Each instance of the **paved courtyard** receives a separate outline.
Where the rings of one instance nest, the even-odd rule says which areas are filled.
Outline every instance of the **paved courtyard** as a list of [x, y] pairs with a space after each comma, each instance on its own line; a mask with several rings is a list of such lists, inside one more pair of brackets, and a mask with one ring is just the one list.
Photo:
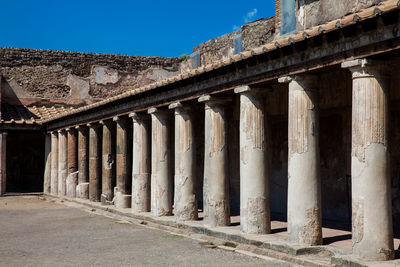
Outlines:
[[28, 197], [10, 197], [0, 198], [0, 266], [145, 266], [274, 266], [265, 260], [227, 251], [205, 247], [195, 240], [172, 234], [167, 232], [133, 224], [128, 224], [119, 220], [89, 213], [83, 210], [41, 200], [36, 196]]

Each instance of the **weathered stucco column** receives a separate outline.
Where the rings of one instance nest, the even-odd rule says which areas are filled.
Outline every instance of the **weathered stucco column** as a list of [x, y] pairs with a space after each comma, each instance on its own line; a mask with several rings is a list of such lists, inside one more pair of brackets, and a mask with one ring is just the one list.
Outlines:
[[288, 123], [288, 217], [288, 241], [296, 243], [310, 245], [322, 245], [321, 193], [320, 166], [319, 137], [319, 80], [317, 76], [305, 74], [291, 77], [285, 77], [278, 80], [281, 82], [289, 82], [289, 100]]
[[52, 133], [51, 131], [51, 182], [50, 180], [51, 188], [51, 194], [53, 195], [57, 195], [58, 193], [58, 133], [57, 131], [53, 131]]
[[100, 202], [101, 188], [101, 149], [102, 143], [101, 139], [102, 131], [101, 125], [95, 124], [88, 124], [89, 130], [89, 200], [95, 202]]
[[196, 149], [194, 137], [193, 117], [192, 112], [190, 107], [184, 106], [180, 103], [174, 103], [169, 106], [170, 109], [175, 109], [175, 168], [174, 183], [175, 187], [174, 196], [174, 215], [176, 219], [182, 221], [198, 219], [198, 213], [196, 191], [197, 182], [196, 171]]
[[390, 154], [388, 147], [389, 111], [389, 99], [390, 75], [387, 63], [362, 59], [343, 63], [342, 67], [351, 69], [353, 81], [352, 124], [352, 162], [351, 166], [352, 180], [352, 226], [353, 256], [371, 260], [388, 260], [394, 258], [391, 191], [389, 162]]
[[172, 174], [173, 172], [171, 147], [172, 143], [170, 139], [170, 125], [171, 121], [170, 114], [168, 111], [159, 110], [155, 108], [148, 109], [148, 112], [151, 116], [152, 120], [152, 141], [151, 145], [152, 149], [151, 180], [151, 211], [154, 216], [165, 216], [172, 215], [173, 180]]
[[6, 192], [6, 182], [7, 177], [6, 164], [6, 157], [7, 137], [7, 133], [5, 132], [1, 132], [3, 133], [0, 133], [0, 177], [0, 196], [4, 195]]
[[114, 131], [114, 122], [110, 120], [101, 121], [99, 122], [103, 125], [102, 129], [103, 131], [102, 142], [102, 181], [101, 202], [104, 204], [111, 204], [114, 196], [114, 188], [115, 184], [114, 180], [114, 175], [115, 161], [114, 157], [115, 153], [114, 148], [115, 144], [113, 143]]
[[66, 179], [66, 186], [67, 196], [70, 197], [76, 197], [76, 188], [78, 181], [78, 173], [77, 150], [77, 133], [75, 128], [69, 128], [67, 129], [68, 139], [68, 154], [67, 159], [68, 175]]
[[264, 105], [265, 99], [261, 91], [257, 89], [253, 89], [248, 86], [235, 88], [235, 93], [240, 93], [240, 188], [240, 221], [241, 231], [245, 233], [260, 234], [265, 234], [270, 233], [270, 219], [269, 190], [268, 163], [266, 158], [265, 137]]
[[88, 148], [89, 150], [89, 132], [87, 126], [77, 126], [76, 128], [78, 132], [78, 184], [76, 189], [76, 193], [77, 197], [85, 199], [89, 199], [89, 161], [88, 157], [89, 153]]
[[116, 183], [115, 196], [114, 203], [117, 208], [130, 208], [131, 204], [131, 195], [129, 195], [128, 182], [128, 143], [129, 139], [128, 134], [128, 126], [127, 119], [120, 117], [114, 117], [113, 120], [116, 121]]
[[67, 167], [67, 134], [65, 130], [59, 130], [58, 133], [58, 195], [61, 196], [66, 196], [66, 189]]
[[213, 97], [207, 95], [199, 98], [199, 102], [205, 102], [205, 142], [204, 165], [204, 194], [203, 198], [204, 208], [204, 223], [209, 226], [213, 227], [218, 226], [226, 226], [230, 225], [230, 210], [229, 187], [228, 164], [227, 126], [227, 121], [225, 109], [225, 105], [229, 102], [230, 99]]
[[151, 132], [150, 127], [150, 120], [149, 116], [144, 114], [140, 115], [136, 113], [129, 114], [133, 121], [133, 151], [132, 180], [132, 200], [131, 207], [133, 212], [150, 212], [150, 202], [151, 168], [151, 149], [150, 136]]
[[49, 133], [48, 132], [45, 136], [45, 166], [44, 175], [43, 190], [44, 194], [50, 194], [51, 192], [51, 134]]

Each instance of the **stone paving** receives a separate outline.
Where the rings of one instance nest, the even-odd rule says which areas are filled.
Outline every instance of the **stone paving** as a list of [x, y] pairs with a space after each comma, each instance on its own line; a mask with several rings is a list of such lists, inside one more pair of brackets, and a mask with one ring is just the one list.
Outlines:
[[[0, 266], [276, 266], [277, 262], [271, 259], [270, 261], [213, 248], [208, 248], [202, 245], [198, 241], [167, 232], [143, 226], [135, 225], [125, 221], [120, 221], [48, 201], [43, 201], [37, 196], [0, 197]], [[281, 266], [292, 266], [288, 264], [277, 264]]]

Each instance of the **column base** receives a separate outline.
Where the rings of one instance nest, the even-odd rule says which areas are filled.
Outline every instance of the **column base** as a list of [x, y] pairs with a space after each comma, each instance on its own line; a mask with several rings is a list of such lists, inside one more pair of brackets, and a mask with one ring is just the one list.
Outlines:
[[131, 206], [131, 195], [121, 194], [123, 193], [117, 192], [114, 199], [114, 204], [116, 208], [130, 208]]
[[76, 186], [76, 197], [79, 198], [85, 199], [89, 199], [89, 183], [81, 183]]
[[105, 194], [101, 194], [101, 203], [104, 205], [111, 205], [113, 204], [113, 200], [112, 199], [109, 195]]
[[78, 172], [73, 172], [67, 176], [66, 183], [67, 197], [73, 197], [73, 198], [77, 196], [76, 192], [77, 190], [77, 186]]

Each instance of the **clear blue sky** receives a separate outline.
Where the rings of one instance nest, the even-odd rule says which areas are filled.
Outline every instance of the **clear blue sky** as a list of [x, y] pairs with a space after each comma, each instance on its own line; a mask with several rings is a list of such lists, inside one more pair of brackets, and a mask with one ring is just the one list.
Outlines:
[[178, 56], [191, 53], [193, 47], [200, 43], [232, 31], [246, 22], [273, 16], [275, 12], [273, 0], [225, 1], [208, 0], [196, 1], [160, 1], [152, 0], [131, 1], [115, 0], [111, 1], [75, 0], [0, 0], [1, 8], [0, 47], [12, 47], [50, 49], [102, 53], [116, 53], [132, 55], [153, 56]]

